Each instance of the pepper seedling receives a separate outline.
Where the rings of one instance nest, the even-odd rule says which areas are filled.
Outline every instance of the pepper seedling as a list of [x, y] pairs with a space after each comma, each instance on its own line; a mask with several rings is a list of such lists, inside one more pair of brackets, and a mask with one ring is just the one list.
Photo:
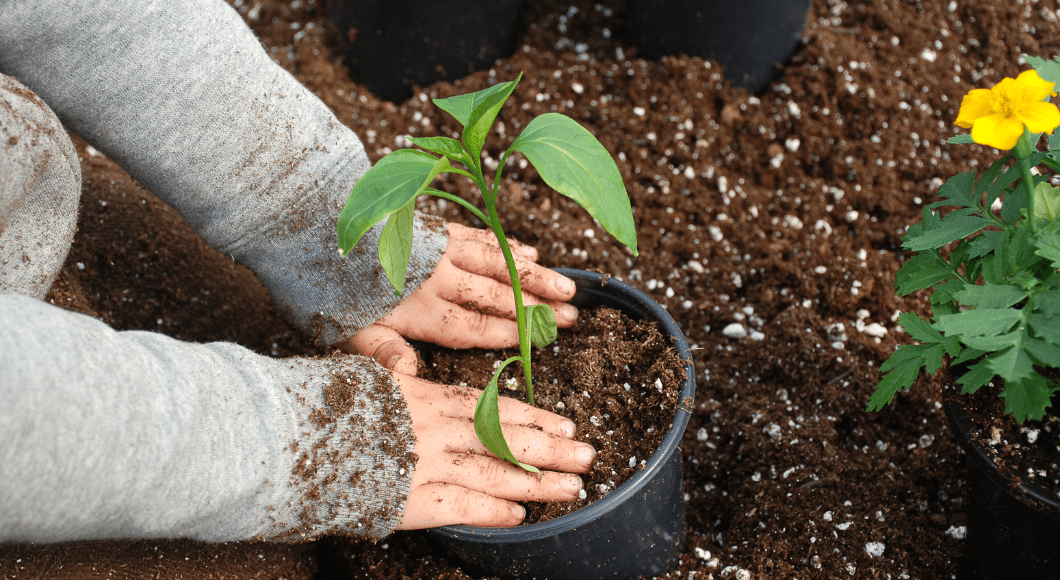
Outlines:
[[[508, 364], [521, 362], [528, 403], [534, 404], [531, 365], [531, 345], [538, 348], [553, 342], [558, 334], [553, 310], [546, 304], [524, 306], [517, 268], [496, 208], [502, 173], [510, 156], [517, 152], [526, 157], [547, 185], [581, 205], [603, 228], [637, 255], [636, 233], [629, 199], [616, 163], [600, 142], [586, 129], [565, 115], [549, 112], [532, 120], [501, 157], [491, 185], [486, 181], [482, 165], [482, 148], [495, 120], [522, 77], [474, 93], [433, 100], [434, 104], [454, 117], [464, 127], [460, 140], [447, 137], [407, 137], [411, 143], [424, 150], [404, 149], [390, 153], [371, 168], [354, 187], [337, 222], [339, 253], [345, 256], [372, 226], [387, 217], [378, 245], [378, 258], [398, 296], [403, 290], [412, 247], [414, 208], [418, 195], [434, 195], [464, 206], [488, 226], [497, 238], [509, 272], [515, 300], [520, 353], [501, 363], [477, 402], [474, 419], [476, 433], [489, 452], [531, 472], [540, 473], [536, 468], [518, 462], [502, 435], [498, 403], [498, 379]], [[471, 179], [481, 192], [485, 211], [458, 196], [430, 187], [434, 178], [443, 173], [455, 173]]]

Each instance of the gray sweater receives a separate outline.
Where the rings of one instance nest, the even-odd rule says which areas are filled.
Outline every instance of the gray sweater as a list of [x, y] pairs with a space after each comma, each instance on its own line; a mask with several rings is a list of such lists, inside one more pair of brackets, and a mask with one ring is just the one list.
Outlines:
[[[42, 297], [62, 262], [72, 235], [80, 171], [67, 137], [48, 123], [49, 106], [67, 127], [115, 160], [146, 188], [177, 209], [208, 243], [252, 269], [293, 322], [331, 344], [343, 340], [388, 313], [398, 302], [375, 261], [376, 228], [346, 260], [337, 255], [334, 223], [351, 187], [370, 165], [360, 141], [320, 101], [271, 60], [235, 11], [220, 0], [0, 0], [0, 71], [27, 86], [41, 101], [10, 79], [0, 82], [0, 413], [0, 541], [43, 542], [95, 538], [185, 537], [205, 540], [302, 539], [333, 531], [382, 538], [398, 523], [411, 482], [413, 440], [407, 410], [388, 372], [367, 358], [347, 356], [308, 360], [272, 360], [231, 344], [189, 344], [148, 332], [116, 332], [95, 319], [62, 310], [26, 296]], [[447, 242], [446, 234], [419, 221], [406, 296], [433, 270]]]

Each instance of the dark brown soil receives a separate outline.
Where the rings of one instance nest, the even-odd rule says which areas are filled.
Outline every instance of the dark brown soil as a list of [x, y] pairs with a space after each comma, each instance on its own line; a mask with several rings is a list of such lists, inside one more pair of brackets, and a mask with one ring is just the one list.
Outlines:
[[[943, 377], [925, 377], [880, 414], [864, 412], [880, 364], [904, 337], [895, 326], [897, 310], [926, 311], [926, 296], [894, 298], [893, 275], [906, 256], [899, 239], [947, 176], [991, 163], [996, 154], [979, 146], [947, 146], [962, 95], [1020, 72], [1020, 55], [1060, 53], [1060, 25], [1054, 0], [1023, 3], [982, 0], [951, 2], [816, 0], [802, 44], [776, 83], [758, 97], [727, 86], [716, 63], [686, 56], [643, 62], [620, 34], [623, 12], [619, 1], [528, 1], [516, 53], [494, 67], [454, 83], [438, 83], [400, 105], [380, 101], [350, 80], [326, 41], [322, 1], [235, 0], [274, 57], [319, 95], [364, 141], [373, 160], [400, 145], [399, 135], [452, 134], [459, 127], [428, 99], [477, 90], [525, 71], [525, 78], [502, 113], [506, 131], [493, 134], [487, 148], [493, 160], [534, 116], [552, 110], [568, 114], [590, 129], [619, 159], [639, 229], [641, 258], [630, 256], [573, 203], [549, 190], [532, 171], [515, 165], [503, 189], [503, 217], [512, 236], [537, 247], [548, 266], [589, 267], [610, 273], [649, 292], [674, 315], [697, 350], [697, 408], [682, 444], [690, 546], [670, 578], [828, 579], [953, 578], [961, 557], [965, 488], [963, 458], [952, 441], [939, 401]], [[152, 329], [191, 340], [232, 340], [264, 353], [284, 356], [315, 351], [284, 322], [248, 271], [204, 247], [177, 216], [105, 160], [80, 147], [85, 177], [80, 233], [51, 300], [125, 328]], [[468, 578], [415, 534], [397, 534], [380, 543], [322, 542], [330, 572], [357, 578]], [[422, 207], [447, 219], [474, 225], [475, 219], [454, 205], [431, 200]], [[0, 570], [19, 573], [10, 549], [0, 555]], [[440, 186], [469, 197], [472, 190], [454, 178]], [[749, 334], [736, 339], [722, 331], [737, 323]]]
[[[581, 312], [574, 328], [561, 330], [557, 342], [533, 353], [533, 380], [536, 405], [569, 418], [578, 426], [577, 439], [591, 444], [597, 452], [592, 471], [583, 477], [585, 497], [576, 501], [528, 504], [525, 524], [545, 521], [567, 514], [605, 496], [646, 466], [646, 462], [658, 447], [670, 425], [680, 402], [680, 390], [685, 377], [684, 366], [673, 347], [651, 322], [635, 322], [614, 309], [600, 308]], [[458, 351], [436, 348], [429, 352], [421, 377], [443, 384], [463, 384], [481, 389], [489, 382], [500, 362], [518, 354], [518, 350], [492, 351], [473, 349]], [[503, 395], [525, 400], [521, 367], [514, 363], [505, 369], [497, 382]]]

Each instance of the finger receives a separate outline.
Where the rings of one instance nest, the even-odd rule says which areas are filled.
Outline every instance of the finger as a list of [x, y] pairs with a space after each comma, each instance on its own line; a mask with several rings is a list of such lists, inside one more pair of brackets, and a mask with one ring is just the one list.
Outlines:
[[406, 336], [411, 339], [429, 341], [444, 347], [459, 349], [470, 348], [510, 348], [519, 344], [518, 327], [514, 321], [469, 310], [436, 296], [424, 296], [420, 312], [434, 312], [440, 315], [414, 321], [406, 321], [401, 326], [406, 329]]
[[[413, 378], [417, 383], [412, 389], [402, 390], [422, 402], [432, 406], [442, 405], [438, 412], [445, 417], [467, 421], [472, 420], [481, 390], [468, 387], [444, 386]], [[536, 432], [568, 439], [572, 439], [576, 431], [576, 426], [571, 420], [556, 414], [511, 398], [502, 396], [498, 398], [499, 414], [503, 425], [518, 425], [535, 428]], [[438, 396], [441, 389], [442, 396]]]
[[[575, 473], [584, 473], [590, 470], [596, 452], [588, 444], [560, 437], [552, 436], [536, 429], [519, 425], [502, 424], [502, 432], [510, 450], [519, 462], [543, 469]], [[471, 453], [492, 456], [478, 438], [472, 429], [452, 429], [445, 443], [445, 451], [452, 453]]]
[[406, 530], [462, 524], [490, 527], [512, 527], [521, 523], [525, 516], [525, 509], [518, 504], [465, 488], [459, 486], [435, 483], [416, 487], [409, 494], [401, 521], [397, 528]]
[[464, 453], [460, 454], [449, 454], [444, 472], [445, 481], [431, 481], [431, 483], [448, 483], [489, 494], [495, 497], [515, 501], [569, 501], [577, 498], [582, 486], [582, 480], [577, 475], [545, 471], [540, 475], [529, 472], [505, 461], [483, 455]]
[[417, 369], [417, 359], [415, 351], [398, 332], [380, 324], [373, 324], [361, 331], [345, 342], [337, 345], [340, 350], [354, 354], [361, 354], [372, 357], [385, 367], [393, 371], [415, 376]]
[[[491, 278], [461, 270], [458, 283], [439, 288], [439, 297], [459, 305], [475, 305], [477, 310], [487, 314], [515, 319], [515, 300], [512, 287], [507, 281], [503, 283]], [[578, 315], [577, 308], [567, 303], [554, 301], [543, 301], [539, 297], [524, 291], [522, 295], [524, 306], [546, 303], [552, 308], [559, 325], [565, 327], [572, 326]]]
[[[491, 278], [498, 281], [510, 283], [509, 272], [501, 250], [497, 246], [469, 241], [458, 242], [447, 248], [446, 254], [455, 266], [463, 270]], [[566, 301], [572, 298], [576, 290], [574, 282], [568, 278], [526, 259], [515, 255], [515, 263], [523, 290], [551, 301]]]
[[[469, 240], [487, 244], [499, 248], [499, 243], [496, 236], [492, 231], [475, 228], [471, 228], [455, 223], [446, 223], [451, 239], [462, 240]], [[538, 254], [536, 248], [529, 246], [508, 237], [509, 246], [514, 254], [535, 262], [538, 260]]]

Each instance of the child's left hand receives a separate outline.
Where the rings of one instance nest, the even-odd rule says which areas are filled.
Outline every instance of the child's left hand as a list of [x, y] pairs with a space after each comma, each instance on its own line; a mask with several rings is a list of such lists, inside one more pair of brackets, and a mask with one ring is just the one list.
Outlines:
[[[515, 316], [514, 297], [506, 266], [498, 242], [491, 232], [449, 223], [448, 227], [450, 238], [445, 252], [431, 276], [414, 292], [383, 318], [346, 341], [335, 346], [348, 353], [369, 355], [391, 370], [410, 375], [416, 375], [416, 354], [404, 339], [422, 340], [450, 348], [504, 348], [516, 346], [519, 342]], [[575, 287], [573, 281], [537, 264], [537, 252], [534, 248], [509, 240], [520, 275], [524, 304], [547, 303], [554, 309], [559, 327], [570, 327], [577, 316], [577, 308], [565, 303], [575, 295]]]

